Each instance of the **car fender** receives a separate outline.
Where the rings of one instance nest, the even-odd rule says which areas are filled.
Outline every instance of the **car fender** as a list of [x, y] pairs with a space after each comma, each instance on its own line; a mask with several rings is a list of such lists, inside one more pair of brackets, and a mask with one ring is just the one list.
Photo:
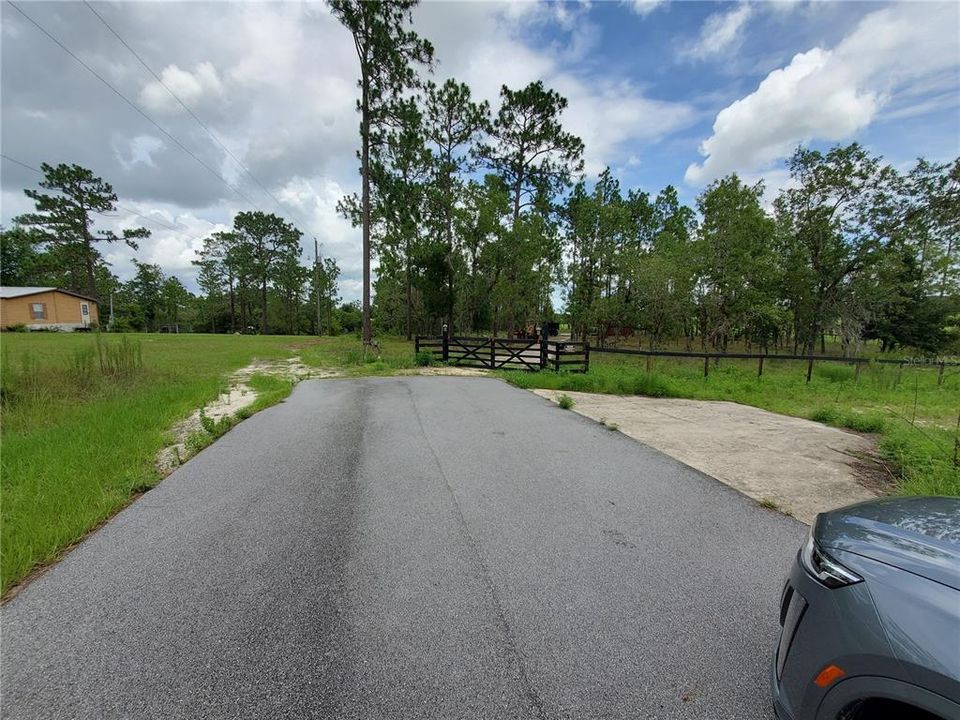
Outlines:
[[947, 720], [960, 720], [960, 705], [950, 699], [907, 682], [879, 676], [857, 676], [840, 681], [825, 695], [820, 704], [816, 716], [816, 720], [836, 720], [842, 710], [854, 701], [871, 698], [881, 698], [903, 702], [939, 716]]

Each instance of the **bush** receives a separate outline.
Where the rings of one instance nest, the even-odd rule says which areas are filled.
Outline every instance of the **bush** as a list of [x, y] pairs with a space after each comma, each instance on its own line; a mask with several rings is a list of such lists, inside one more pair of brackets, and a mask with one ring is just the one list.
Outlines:
[[415, 365], [422, 367], [430, 367], [433, 363], [433, 352], [422, 350], [415, 354]]
[[558, 404], [561, 409], [568, 410], [572, 409], [574, 405], [574, 400], [569, 396], [563, 393], [558, 400]]
[[22, 323], [11, 325], [4, 328], [5, 331], [10, 332], [14, 332], [23, 333], [28, 331], [26, 324]]

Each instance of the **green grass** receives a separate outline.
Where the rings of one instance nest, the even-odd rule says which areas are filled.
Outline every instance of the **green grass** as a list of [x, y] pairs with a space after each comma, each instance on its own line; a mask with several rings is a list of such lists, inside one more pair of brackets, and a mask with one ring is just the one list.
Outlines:
[[[134, 493], [153, 487], [161, 478], [153, 465], [157, 452], [170, 442], [170, 427], [224, 391], [229, 373], [257, 359], [283, 358], [293, 354], [289, 346], [301, 338], [246, 336], [162, 335], [129, 335], [125, 342], [139, 351], [143, 366], [105, 375], [100, 368], [96, 337], [88, 334], [3, 334], [1, 375], [3, 403], [2, 450], [0, 454], [0, 487], [2, 512], [0, 571], [3, 593], [36, 566], [51, 561], [64, 549], [125, 505]], [[261, 394], [248, 413], [278, 400], [289, 390], [281, 379], [256, 377], [250, 381]], [[125, 337], [103, 336], [103, 355], [120, 356]]]
[[305, 364], [319, 368], [338, 369], [350, 376], [389, 375], [401, 371], [415, 368], [418, 364], [414, 354], [414, 343], [395, 337], [377, 337], [381, 347], [379, 356], [372, 349], [364, 353], [362, 341], [351, 335], [343, 336], [315, 339], [307, 343], [298, 353]]
[[[0, 503], [3, 515], [0, 530], [0, 582], [4, 593], [33, 569], [54, 560], [62, 551], [127, 504], [134, 495], [155, 485], [161, 478], [153, 463], [159, 450], [171, 443], [171, 427], [227, 390], [229, 374], [257, 359], [270, 360], [299, 355], [305, 364], [320, 368], [336, 368], [351, 376], [390, 374], [415, 367], [412, 343], [394, 338], [380, 339], [383, 353], [364, 355], [362, 343], [355, 337], [200, 335], [93, 335], [58, 333], [6, 333], [0, 336], [0, 395], [2, 399], [2, 452], [0, 456]], [[235, 418], [203, 422], [204, 429], [187, 439], [188, 449], [195, 453], [253, 413], [282, 399], [293, 389], [290, 381], [273, 376], [255, 375], [248, 381], [259, 397]]]
[[805, 383], [805, 363], [765, 360], [763, 377], [758, 378], [756, 361], [722, 360], [719, 366], [711, 364], [708, 378], [703, 377], [703, 361], [666, 358], [653, 360], [648, 373], [645, 359], [593, 353], [589, 373], [571, 373], [506, 371], [499, 374], [517, 387], [616, 394], [732, 401], [849, 429], [878, 435], [878, 447], [900, 473], [897, 492], [905, 494], [960, 496], [960, 470], [952, 462], [960, 400], [960, 370], [947, 371], [942, 386], [937, 386], [937, 369], [873, 365], [863, 368], [858, 379], [852, 366], [823, 363], [815, 365], [811, 383]]

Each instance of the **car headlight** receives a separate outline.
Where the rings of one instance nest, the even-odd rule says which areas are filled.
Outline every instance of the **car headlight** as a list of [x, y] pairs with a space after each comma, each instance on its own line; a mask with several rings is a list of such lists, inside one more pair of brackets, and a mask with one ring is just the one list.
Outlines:
[[799, 554], [801, 563], [805, 570], [822, 584], [829, 588], [838, 588], [862, 582], [862, 578], [842, 565], [830, 556], [819, 546], [814, 537], [814, 524], [810, 530], [808, 537]]

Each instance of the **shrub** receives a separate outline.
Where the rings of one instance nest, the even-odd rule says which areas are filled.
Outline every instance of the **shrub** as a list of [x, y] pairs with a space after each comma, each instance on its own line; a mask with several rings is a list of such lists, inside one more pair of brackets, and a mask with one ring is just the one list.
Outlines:
[[561, 409], [568, 410], [572, 409], [574, 405], [574, 400], [569, 396], [563, 393], [558, 400], [558, 404]]
[[430, 367], [433, 363], [433, 352], [422, 350], [415, 354], [415, 365], [422, 367]]

